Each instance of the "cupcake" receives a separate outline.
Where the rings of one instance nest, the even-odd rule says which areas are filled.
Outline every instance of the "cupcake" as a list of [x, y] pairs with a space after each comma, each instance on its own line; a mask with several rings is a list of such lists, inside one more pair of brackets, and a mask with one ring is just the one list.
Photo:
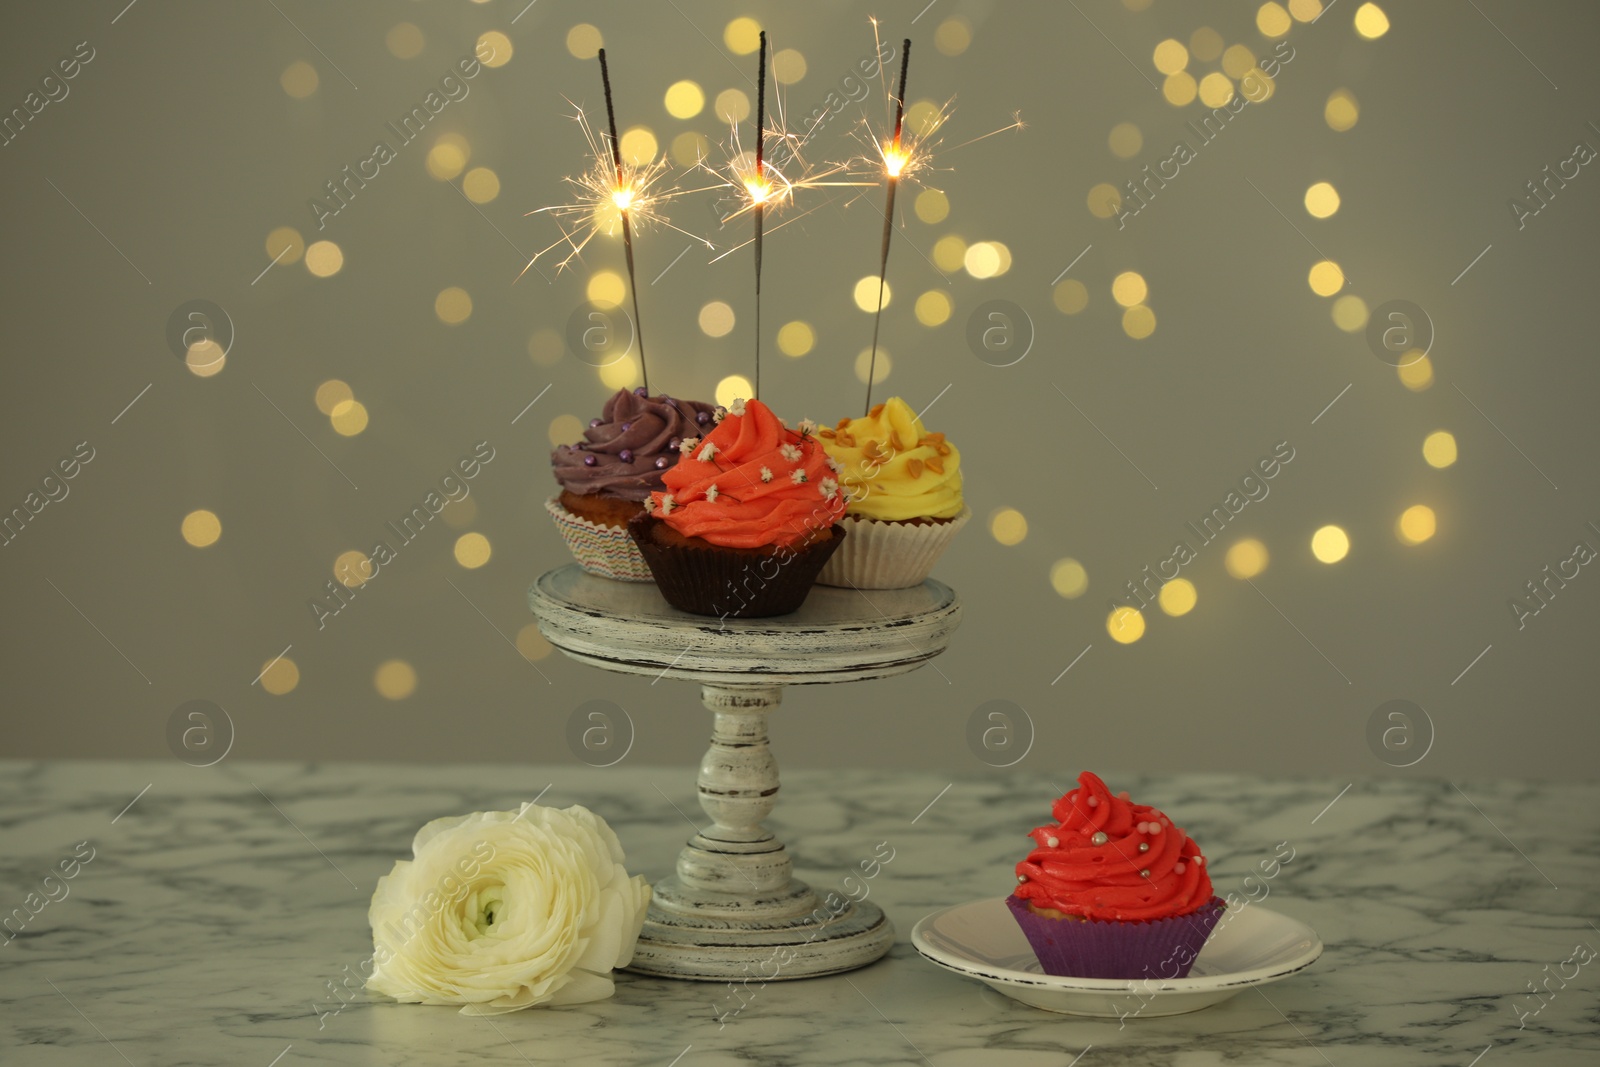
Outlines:
[[823, 584], [864, 589], [906, 588], [920, 584], [971, 514], [963, 502], [959, 452], [939, 433], [928, 433], [915, 412], [897, 396], [873, 407], [866, 417], [841, 420], [835, 428], [820, 430], [821, 447], [841, 466], [840, 479], [848, 494], [848, 508], [841, 524], [850, 536], [824, 569], [818, 580]]
[[1126, 792], [1112, 795], [1099, 777], [1086, 771], [1078, 777], [1079, 786], [1055, 802], [1052, 812], [1057, 822], [1031, 831], [1036, 847], [1015, 867], [1018, 886], [1006, 901], [1047, 974], [1115, 979], [1184, 977], [1223, 912], [1224, 902], [1215, 895], [1197, 844], [1162, 813], [1149, 806], [1131, 803]]
[[587, 571], [604, 577], [633, 581], [650, 581], [650, 573], [626, 529], [628, 520], [641, 513], [649, 493], [663, 488], [663, 474], [678, 461], [680, 441], [701, 435], [713, 426], [714, 407], [709, 404], [648, 395], [642, 387], [634, 390], [620, 390], [606, 402], [600, 418], [592, 419], [582, 441], [555, 449], [551, 457], [554, 475], [562, 490], [559, 496], [548, 499], [545, 505], [576, 559]]
[[681, 444], [682, 459], [663, 474], [664, 491], [651, 493], [645, 513], [630, 521], [629, 528], [665, 599], [678, 609], [698, 615], [740, 618], [764, 617], [791, 613], [803, 603], [818, 573], [845, 536], [835, 525], [846, 505], [834, 465], [804, 422], [800, 432], [788, 429], [762, 402], [737, 400], [704, 440], [686, 438]]

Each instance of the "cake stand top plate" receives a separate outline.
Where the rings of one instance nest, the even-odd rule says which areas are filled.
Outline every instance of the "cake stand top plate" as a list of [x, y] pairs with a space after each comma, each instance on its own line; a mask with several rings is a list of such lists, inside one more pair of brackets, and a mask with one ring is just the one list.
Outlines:
[[720, 686], [770, 687], [878, 678], [909, 672], [944, 651], [961, 615], [960, 602], [953, 590], [932, 578], [911, 589], [862, 591], [816, 585], [799, 611], [774, 618], [740, 620], [690, 615], [668, 605], [654, 584], [621, 582], [591, 575], [573, 564], [544, 573], [529, 589], [529, 603], [545, 638], [572, 658], [612, 671], [682, 679]]

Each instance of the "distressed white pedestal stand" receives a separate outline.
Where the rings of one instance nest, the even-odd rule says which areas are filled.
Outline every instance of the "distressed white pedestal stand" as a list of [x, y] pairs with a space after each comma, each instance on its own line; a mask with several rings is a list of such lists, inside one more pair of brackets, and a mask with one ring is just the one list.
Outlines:
[[658, 880], [631, 969], [668, 977], [720, 981], [758, 975], [770, 980], [809, 977], [855, 969], [882, 957], [893, 943], [893, 927], [877, 906], [864, 900], [825, 923], [828, 910], [810, 886], [793, 878], [790, 855], [761, 821], [772, 811], [779, 786], [778, 765], [769, 748], [766, 715], [780, 704], [782, 686], [875, 679], [910, 672], [944, 650], [960, 618], [960, 604], [952, 589], [932, 579], [913, 589], [859, 591], [817, 586], [797, 613], [770, 619], [721, 620], [682, 613], [667, 604], [653, 584], [616, 582], [587, 574], [574, 564], [543, 574], [529, 591], [529, 602], [544, 636], [569, 657], [610, 671], [698, 681], [705, 705], [715, 714], [712, 739], [697, 776], [700, 804], [714, 825], [691, 837], [677, 860], [676, 875]]

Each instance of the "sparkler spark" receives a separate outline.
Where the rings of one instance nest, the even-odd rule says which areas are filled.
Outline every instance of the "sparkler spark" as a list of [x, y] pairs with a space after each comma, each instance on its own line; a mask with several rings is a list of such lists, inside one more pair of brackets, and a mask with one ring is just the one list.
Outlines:
[[570, 265], [596, 236], [617, 236], [625, 216], [637, 230], [659, 225], [684, 235], [712, 250], [715, 246], [710, 241], [670, 223], [664, 208], [667, 203], [696, 190], [685, 190], [663, 183], [670, 166], [664, 155], [640, 165], [623, 158], [620, 168], [616, 165], [606, 134], [596, 132], [583, 108], [567, 100], [574, 107], [574, 118], [585, 138], [589, 165], [583, 173], [562, 179], [575, 190], [572, 201], [540, 208], [526, 215], [547, 214], [556, 219], [563, 235], [534, 255], [523, 273], [542, 257], [565, 244], [570, 249], [557, 265], [558, 272]]

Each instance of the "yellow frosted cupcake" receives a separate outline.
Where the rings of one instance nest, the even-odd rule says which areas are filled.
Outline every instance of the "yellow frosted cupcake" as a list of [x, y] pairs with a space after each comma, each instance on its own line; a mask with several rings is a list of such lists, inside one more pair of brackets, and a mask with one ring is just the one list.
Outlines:
[[849, 501], [845, 517], [839, 521], [850, 533], [818, 578], [820, 584], [865, 589], [907, 588], [921, 583], [971, 514], [963, 499], [959, 451], [939, 433], [928, 433], [914, 411], [902, 399], [895, 397], [873, 407], [868, 416], [842, 420], [834, 427], [817, 431], [823, 447], [834, 465]]

